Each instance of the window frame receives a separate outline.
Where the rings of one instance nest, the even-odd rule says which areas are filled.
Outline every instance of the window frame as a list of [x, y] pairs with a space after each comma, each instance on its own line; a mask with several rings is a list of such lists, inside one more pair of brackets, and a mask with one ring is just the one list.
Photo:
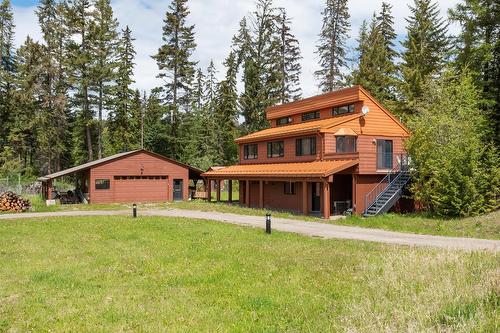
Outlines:
[[296, 193], [296, 183], [294, 182], [284, 182], [284, 195], [295, 195]]
[[[376, 139], [376, 150], [377, 156], [376, 161], [377, 165], [376, 166], [377, 170], [389, 170], [393, 169], [394, 151], [394, 145], [393, 140], [383, 139]], [[390, 156], [390, 159], [387, 157]], [[383, 152], [380, 151], [383, 150]]]
[[[95, 191], [96, 190], [109, 190], [111, 186], [110, 187], [111, 183], [109, 178], [98, 178], [100, 179], [95, 179], [94, 184]], [[107, 187], [98, 187], [98, 186], [102, 186], [104, 185], [107, 184]], [[98, 185], [98, 182], [102, 182], [103, 183]]]
[[[284, 126], [292, 123], [293, 122], [292, 117], [286, 116], [288, 117], [282, 117], [277, 119], [276, 122], [276, 126]], [[283, 121], [281, 120], [286, 120], [286, 122], [282, 123], [279, 121]]]
[[[245, 160], [251, 160], [258, 159], [258, 144], [244, 144], [243, 151], [244, 149], [243, 158]], [[253, 155], [250, 155], [250, 146], [255, 147], [255, 150]]]
[[[302, 122], [311, 121], [315, 120], [320, 118], [320, 111], [318, 110], [314, 111], [312, 111], [303, 113], [301, 114], [301, 118]], [[308, 117], [311, 115], [313, 115], [312, 117]]]
[[[276, 140], [278, 141], [273, 141], [267, 142], [267, 158], [275, 158], [284, 157], [284, 141], [282, 140]], [[272, 153], [275, 145], [278, 145], [278, 152], [276, 155]]]
[[[316, 143], [316, 138], [317, 137], [314, 136], [310, 137], [296, 138], [296, 150], [295, 152], [296, 156], [313, 156], [317, 154]], [[309, 147], [310, 153], [307, 154], [303, 152], [302, 147], [302, 141], [304, 140], [310, 140]]]
[[[356, 153], [357, 151], [357, 136], [351, 135], [342, 135], [340, 136], [336, 136], [336, 153]], [[346, 140], [352, 140], [353, 142], [348, 145], [347, 143], [350, 143]], [[353, 150], [346, 150], [347, 147], [351, 148], [352, 146]], [[344, 149], [339, 150], [339, 147]]]
[[[355, 104], [348, 104], [344, 105], [338, 106], [332, 108], [332, 116], [338, 116], [353, 113], [355, 112]], [[338, 113], [341, 108], [343, 108], [347, 107], [347, 112]]]

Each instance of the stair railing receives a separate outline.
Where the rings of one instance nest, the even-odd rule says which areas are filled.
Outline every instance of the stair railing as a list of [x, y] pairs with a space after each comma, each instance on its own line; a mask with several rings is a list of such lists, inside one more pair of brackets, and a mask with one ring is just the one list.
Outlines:
[[408, 167], [408, 157], [405, 153], [398, 156], [399, 160], [395, 167], [387, 173], [384, 177], [371, 191], [366, 194], [365, 199], [365, 214], [368, 210], [373, 204], [377, 202], [379, 198], [383, 193], [396, 179], [400, 177], [402, 171], [407, 173]]

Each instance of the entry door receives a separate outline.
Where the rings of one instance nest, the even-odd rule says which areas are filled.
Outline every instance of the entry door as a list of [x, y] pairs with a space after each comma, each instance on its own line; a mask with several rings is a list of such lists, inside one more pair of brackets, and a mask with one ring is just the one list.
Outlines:
[[321, 189], [320, 187], [320, 183], [312, 183], [312, 207], [312, 211], [317, 212], [315, 211], [320, 211], [320, 193]]
[[173, 182], [174, 182], [173, 189], [173, 199], [177, 201], [183, 200], [183, 180], [181, 179], [174, 179]]

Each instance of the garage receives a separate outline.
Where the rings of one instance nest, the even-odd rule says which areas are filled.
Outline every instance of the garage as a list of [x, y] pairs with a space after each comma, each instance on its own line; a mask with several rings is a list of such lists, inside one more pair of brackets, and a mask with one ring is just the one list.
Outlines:
[[187, 200], [189, 196], [189, 183], [193, 184], [202, 179], [201, 175], [202, 171], [155, 153], [142, 149], [118, 154], [84, 164], [39, 178], [42, 182], [44, 195], [47, 198], [54, 198], [56, 180], [62, 177], [70, 177], [75, 183], [74, 193], [81, 197], [81, 202], [98, 203], [131, 203], [164, 202], [178, 200]]

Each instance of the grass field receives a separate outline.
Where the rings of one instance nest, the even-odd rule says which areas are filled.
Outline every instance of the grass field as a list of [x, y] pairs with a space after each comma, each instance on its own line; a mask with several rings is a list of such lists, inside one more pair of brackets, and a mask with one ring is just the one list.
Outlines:
[[[298, 215], [290, 212], [267, 210], [242, 207], [237, 203], [230, 204], [226, 202], [207, 202], [203, 200], [193, 200], [168, 203], [144, 204], [139, 204], [139, 209], [157, 208], [162, 209], [174, 208], [207, 211], [214, 211], [247, 215], [259, 215], [263, 216], [270, 211], [274, 217], [280, 217], [310, 221], [381, 229], [395, 231], [434, 235], [481, 238], [500, 239], [500, 211], [495, 212], [478, 217], [447, 219], [427, 216], [423, 214], [387, 214], [370, 218], [364, 218], [357, 216], [353, 216], [342, 219], [325, 221], [319, 217]], [[66, 205], [46, 206], [39, 196], [28, 196], [33, 204], [33, 212], [48, 212], [74, 210], [110, 210], [131, 209], [131, 204], [118, 204]], [[227, 199], [227, 192], [222, 192], [221, 196], [223, 201]], [[237, 200], [237, 192], [232, 197]]]
[[265, 234], [260, 230], [204, 221], [168, 218], [109, 217], [51, 218], [32, 220], [2, 221], [0, 227], [0, 331], [224, 331], [256, 332], [307, 331], [321, 332], [340, 331], [417, 331], [498, 332], [500, 298], [499, 257], [491, 253], [471, 253], [389, 246], [365, 242], [323, 240], [282, 233]]

